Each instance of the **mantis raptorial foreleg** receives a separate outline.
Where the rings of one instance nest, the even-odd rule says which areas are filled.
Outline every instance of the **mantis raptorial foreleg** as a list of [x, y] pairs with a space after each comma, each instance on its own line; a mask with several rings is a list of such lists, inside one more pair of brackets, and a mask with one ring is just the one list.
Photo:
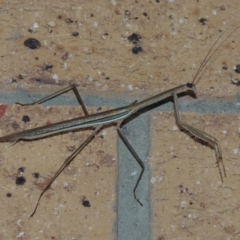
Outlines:
[[178, 97], [175, 91], [173, 94], [173, 103], [175, 116], [176, 122], [180, 129], [185, 131], [187, 132], [198, 139], [203, 141], [209, 144], [210, 145], [215, 149], [217, 161], [217, 166], [219, 170], [220, 178], [221, 176], [221, 180], [223, 183], [223, 177], [221, 169], [219, 165], [220, 161], [221, 162], [223, 169], [224, 175], [226, 178], [226, 172], [224, 164], [222, 158], [222, 153], [220, 145], [218, 140], [212, 136], [194, 127], [182, 122], [180, 118], [179, 109]]

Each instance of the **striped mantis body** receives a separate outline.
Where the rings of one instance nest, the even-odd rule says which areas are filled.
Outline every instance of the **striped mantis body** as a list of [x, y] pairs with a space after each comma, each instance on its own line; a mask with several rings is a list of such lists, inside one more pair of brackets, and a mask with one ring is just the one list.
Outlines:
[[[58, 134], [85, 128], [92, 128], [93, 132], [87, 138], [64, 162], [41, 193], [39, 197], [34, 210], [30, 217], [34, 215], [39, 205], [41, 199], [45, 192], [49, 189], [51, 185], [61, 173], [74, 159], [83, 149], [87, 145], [88, 145], [95, 136], [101, 129], [110, 124], [115, 124], [119, 135], [138, 163], [141, 168], [141, 170], [133, 190], [134, 197], [141, 206], [142, 204], [136, 195], [136, 190], [143, 174], [145, 169], [144, 164], [124, 134], [121, 128], [123, 122], [131, 116], [140, 110], [146, 108], [163, 100], [169, 97], [173, 99], [173, 103], [176, 122], [180, 129], [187, 132], [190, 135], [206, 143], [215, 149], [216, 157], [216, 162], [219, 172], [221, 180], [223, 181], [223, 173], [226, 178], [226, 173], [222, 158], [222, 154], [220, 145], [217, 139], [210, 135], [186, 123], [182, 122], [179, 113], [178, 93], [189, 93], [196, 94], [195, 82], [199, 74], [210, 59], [220, 47], [237, 29], [235, 29], [223, 40], [214, 51], [213, 48], [225, 32], [222, 33], [213, 45], [204, 59], [194, 77], [192, 82], [181, 85], [146, 99], [139, 102], [135, 101], [129, 105], [111, 110], [89, 115], [84, 103], [75, 85], [72, 85], [65, 88], [38, 101], [28, 104], [16, 103], [22, 105], [31, 105], [40, 104], [46, 101], [62, 94], [68, 91], [73, 90], [77, 99], [83, 110], [85, 116], [59, 122], [53, 124], [19, 132], [0, 137], [0, 142], [11, 142], [15, 143], [20, 140], [31, 140], [38, 139]], [[221, 171], [220, 164], [223, 166]]]

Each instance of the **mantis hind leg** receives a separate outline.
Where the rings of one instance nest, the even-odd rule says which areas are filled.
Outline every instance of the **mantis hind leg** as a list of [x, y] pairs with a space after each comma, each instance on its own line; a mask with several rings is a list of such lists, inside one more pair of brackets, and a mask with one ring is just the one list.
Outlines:
[[88, 145], [95, 136], [100, 130], [102, 127], [102, 125], [98, 125], [100, 126], [97, 126], [89, 137], [73, 152], [64, 162], [60, 167], [55, 174], [48, 183], [46, 187], [44, 189], [39, 196], [39, 197], [36, 204], [33, 213], [29, 216], [32, 217], [33, 217], [36, 212], [37, 209], [39, 205], [41, 199], [45, 192], [49, 189], [52, 184], [62, 172], [74, 159], [84, 148], [87, 144]]

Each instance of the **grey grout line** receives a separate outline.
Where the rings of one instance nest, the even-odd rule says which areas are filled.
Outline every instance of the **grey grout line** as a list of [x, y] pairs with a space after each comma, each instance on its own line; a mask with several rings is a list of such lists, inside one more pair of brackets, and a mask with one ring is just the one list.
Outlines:
[[[133, 119], [124, 126], [123, 129], [126, 136], [139, 156], [144, 162], [146, 169], [137, 189], [137, 197], [141, 200], [144, 205], [142, 208], [133, 197], [133, 189], [140, 171], [140, 167], [120, 138], [118, 136], [118, 169], [117, 196], [117, 220], [115, 232], [116, 232], [115, 239], [118, 240], [124, 240], [128, 239], [135, 240], [139, 239], [150, 240], [151, 238], [151, 217], [150, 194], [150, 175], [148, 161], [149, 151], [151, 143], [149, 115], [149, 110]], [[199, 99], [181, 98], [180, 111], [183, 112], [213, 113], [220, 114], [240, 114], [240, 95], [237, 95], [233, 101], [229, 101], [220, 99], [216, 100], [205, 100]], [[0, 103], [12, 104], [17, 101], [25, 103], [33, 101], [42, 98], [43, 95], [33, 94], [29, 97], [24, 90], [20, 89], [13, 93], [8, 93], [0, 94]], [[86, 106], [105, 106], [118, 107], [126, 105], [133, 101], [127, 101], [119, 99], [107, 98], [92, 96], [85, 96], [84, 99]], [[47, 106], [78, 105], [77, 101], [72, 97], [67, 97], [61, 96], [42, 105]], [[159, 111], [172, 111], [173, 113], [172, 103], [170, 102], [155, 108]]]
[[[211, 113], [240, 114], [240, 92], [233, 100], [219, 99], [209, 99], [205, 100], [201, 99], [194, 99], [190, 97], [180, 97], [180, 108], [182, 112], [197, 112], [202, 114]], [[19, 88], [16, 92], [8, 93], [0, 93], [0, 103], [10, 104], [14, 104], [16, 102], [29, 103], [40, 99], [47, 95], [39, 94], [30, 94], [23, 90], [24, 89]], [[129, 101], [121, 99], [100, 97], [93, 95], [87, 95], [83, 97], [83, 98], [86, 105], [90, 107], [93, 106], [98, 107], [103, 106], [116, 107], [120, 107], [128, 104], [132, 102], [137, 99], [129, 100]], [[45, 106], [51, 106], [74, 105], [78, 105], [78, 101], [73, 97], [61, 96], [48, 101], [49, 102], [42, 104]], [[173, 111], [172, 102], [167, 102], [154, 109], [156, 110], [161, 111]]]
[[124, 240], [129, 239], [134, 240], [138, 240], [142, 239], [147, 240], [151, 240], [151, 219], [150, 196], [150, 177], [148, 159], [150, 148], [150, 132], [149, 113], [145, 113], [137, 118], [135, 118], [125, 126], [123, 128], [124, 133], [127, 138], [136, 152], [145, 164], [145, 170], [136, 192], [138, 198], [144, 206], [142, 206], [134, 199], [133, 190], [141, 169], [138, 163], [119, 137], [118, 139], [118, 160], [117, 203], [117, 235], [116, 240]]

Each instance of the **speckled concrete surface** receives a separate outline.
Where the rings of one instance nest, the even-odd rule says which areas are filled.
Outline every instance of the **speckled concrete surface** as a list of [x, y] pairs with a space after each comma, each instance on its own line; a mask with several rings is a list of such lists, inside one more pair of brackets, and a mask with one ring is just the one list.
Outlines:
[[[175, 86], [191, 81], [205, 55], [222, 32], [227, 30], [226, 35], [238, 26], [240, 8], [237, 0], [229, 1], [198, 0], [192, 1], [157, 0], [153, 1], [103, 1], [99, 2], [83, 1], [4, 1], [0, 2], [0, 41], [1, 45], [0, 80], [1, 107], [0, 130], [1, 136], [8, 133], [81, 115], [80, 107], [55, 107], [45, 108], [37, 106], [25, 108], [10, 104], [4, 112], [5, 105], [16, 101], [19, 92], [29, 95], [49, 94], [75, 82], [85, 99], [91, 94], [91, 101], [106, 98], [129, 102], [146, 98]], [[201, 73], [197, 89], [199, 99], [197, 113], [183, 113], [183, 118], [189, 123], [215, 136], [221, 143], [228, 178], [221, 184], [215, 162], [214, 150], [194, 141], [175, 127], [173, 112], [155, 112], [150, 114], [149, 150], [146, 164], [150, 169], [152, 176], [148, 179], [152, 186], [151, 199], [145, 210], [148, 214], [140, 220], [147, 221], [150, 215], [152, 220], [146, 227], [150, 238], [155, 240], [178, 239], [235, 239], [239, 237], [240, 227], [238, 223], [238, 204], [239, 115], [239, 98], [235, 101], [240, 88], [230, 83], [232, 79], [239, 79], [238, 74], [232, 68], [239, 63], [239, 29], [221, 47]], [[72, 151], [90, 133], [86, 132], [63, 135], [32, 142], [20, 142], [10, 147], [4, 143], [0, 143], [0, 177], [1, 185], [0, 204], [2, 216], [0, 220], [0, 239], [116, 239], [121, 240], [117, 215], [119, 205], [116, 194], [118, 163], [118, 144], [115, 128], [107, 128], [104, 132], [99, 134], [90, 145], [86, 148], [60, 177], [44, 197], [34, 218], [28, 219], [43, 186], [56, 169]], [[231, 102], [228, 114], [216, 112], [211, 102], [221, 100]], [[139, 54], [132, 54], [134, 44], [127, 39], [133, 32], [142, 37], [137, 46], [143, 49]], [[23, 43], [27, 38], [37, 38], [42, 46], [35, 50], [28, 49]], [[27, 180], [23, 186], [16, 186], [15, 181], [19, 167], [25, 167], [24, 176]], [[138, 222], [136, 218], [127, 230], [133, 239], [139, 239]], [[98, 101], [95, 106], [114, 107], [119, 106], [116, 102], [104, 105], [105, 101]], [[28, 114], [32, 121], [26, 124], [21, 121], [22, 116]], [[82, 206], [82, 201], [85, 197], [91, 204], [90, 208]], [[36, 171], [40, 173], [40, 179], [35, 179], [32, 174]], [[135, 205], [127, 217], [135, 216]], [[148, 199], [145, 195], [149, 190], [144, 193], [138, 192], [143, 199]], [[97, 112], [99, 107], [92, 107], [91, 112]], [[182, 101], [197, 101], [189, 97]], [[132, 172], [139, 171], [137, 166]], [[135, 146], [137, 151], [142, 146]]]

